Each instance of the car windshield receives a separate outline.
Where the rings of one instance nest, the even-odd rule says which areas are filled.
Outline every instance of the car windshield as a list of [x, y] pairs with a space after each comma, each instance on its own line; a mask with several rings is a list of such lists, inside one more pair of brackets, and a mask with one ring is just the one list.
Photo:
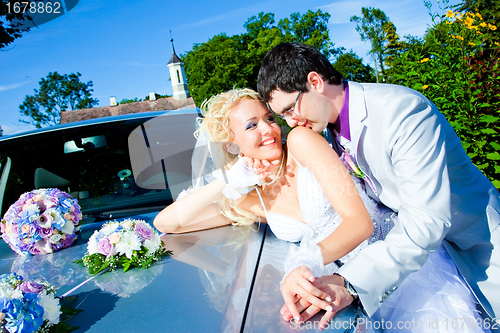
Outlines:
[[[182, 167], [172, 168], [172, 160], [179, 160], [179, 154], [167, 153], [163, 148], [163, 156], [154, 156], [155, 150], [161, 147], [172, 147], [179, 141], [191, 140], [188, 145], [194, 146], [193, 130], [196, 113], [190, 113], [188, 118], [172, 115], [159, 122], [160, 117], [133, 117], [123, 120], [94, 122], [91, 124], [68, 128], [50, 130], [0, 141], [0, 205], [2, 217], [11, 204], [15, 202], [21, 194], [39, 188], [58, 188], [78, 199], [85, 223], [157, 211], [170, 204], [182, 187], [186, 187], [190, 180], [189, 160], [183, 161]], [[183, 155], [189, 157], [193, 150], [188, 150]], [[176, 128], [180, 133], [171, 134]]]

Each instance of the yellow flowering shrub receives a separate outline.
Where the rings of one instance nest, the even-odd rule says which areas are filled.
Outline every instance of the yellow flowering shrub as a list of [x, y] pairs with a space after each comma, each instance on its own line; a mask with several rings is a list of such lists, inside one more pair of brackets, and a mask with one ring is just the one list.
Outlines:
[[475, 165], [486, 174], [496, 187], [500, 187], [500, 42], [494, 39], [498, 35], [490, 32], [497, 30], [496, 25], [484, 21], [480, 12], [459, 13], [440, 5], [441, 15], [433, 12], [431, 2], [425, 2], [433, 19], [433, 25], [422, 39], [413, 38], [408, 41], [406, 50], [396, 57], [392, 68], [387, 71], [391, 73], [388, 82], [405, 85], [421, 92], [434, 102], [452, 125], [461, 139], [463, 147]]

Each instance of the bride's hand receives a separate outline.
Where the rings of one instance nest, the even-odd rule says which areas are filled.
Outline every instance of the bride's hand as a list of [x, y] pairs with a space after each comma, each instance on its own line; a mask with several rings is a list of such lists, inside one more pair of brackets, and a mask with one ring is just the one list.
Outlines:
[[270, 173], [271, 168], [279, 164], [281, 160], [275, 160], [270, 162], [266, 160], [255, 159], [246, 156], [242, 157], [241, 158], [254, 173], [257, 174], [260, 181], [264, 180]]
[[[328, 275], [315, 279], [313, 285], [329, 295], [334, 299], [331, 303], [333, 310], [332, 312], [327, 311], [320, 320], [320, 327], [324, 329], [338, 312], [352, 303], [353, 299], [347, 292], [344, 286], [345, 284], [342, 277], [334, 274], [335, 275]], [[321, 310], [321, 308], [312, 304], [304, 299], [299, 297], [295, 297], [294, 300], [297, 310], [301, 315], [303, 321], [306, 321], [312, 317]], [[288, 321], [294, 317], [286, 304], [281, 308], [280, 312], [284, 320]]]

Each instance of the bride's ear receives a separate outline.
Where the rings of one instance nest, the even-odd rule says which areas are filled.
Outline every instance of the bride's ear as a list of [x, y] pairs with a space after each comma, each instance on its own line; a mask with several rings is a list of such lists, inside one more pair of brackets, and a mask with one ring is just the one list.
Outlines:
[[224, 142], [223, 147], [228, 153], [235, 155], [237, 155], [240, 153], [240, 149], [239, 146], [234, 143], [225, 143]]

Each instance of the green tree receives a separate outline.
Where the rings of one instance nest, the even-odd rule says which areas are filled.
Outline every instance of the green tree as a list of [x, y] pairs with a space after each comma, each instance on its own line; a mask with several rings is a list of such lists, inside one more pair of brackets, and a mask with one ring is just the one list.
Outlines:
[[35, 127], [40, 128], [45, 125], [55, 125], [60, 123], [61, 113], [62, 111], [86, 108], [91, 108], [98, 103], [98, 100], [91, 97], [93, 83], [91, 81], [84, 83], [80, 81], [80, 73], [75, 73], [61, 75], [56, 72], [50, 72], [47, 76], [39, 81], [40, 89], [34, 89], [35, 94], [31, 96], [27, 95], [24, 101], [19, 107], [21, 116], [28, 119], [21, 119], [20, 122], [34, 125]]
[[[156, 93], [155, 92], [155, 96], [156, 100], [163, 98], [165, 98], [172, 97], [172, 96], [167, 94], [163, 95]], [[143, 101], [147, 101], [151, 99], [150, 98], [149, 93], [143, 100]]]
[[315, 12], [309, 10], [303, 15], [297, 12], [291, 14], [289, 18], [282, 19], [278, 24], [286, 41], [295, 42], [300, 42], [311, 46], [319, 50], [328, 58], [333, 53], [335, 53], [334, 45], [329, 38], [329, 30], [327, 26], [330, 15], [319, 10]]
[[245, 68], [245, 47], [238, 35], [230, 37], [224, 34], [220, 34], [215, 36], [205, 43], [195, 44], [192, 50], [183, 57], [190, 93], [197, 105], [201, 105], [204, 100], [220, 92], [231, 89], [235, 86], [243, 87], [248, 85], [245, 73], [242, 69]]
[[132, 99], [129, 99], [125, 98], [120, 101], [119, 104], [127, 104], [141, 101], [143, 100], [136, 97]]
[[22, 36], [22, 32], [28, 32], [30, 28], [21, 29], [22, 21], [27, 20], [31, 20], [30, 16], [21, 12], [16, 14], [12, 7], [9, 13], [9, 7], [7, 6], [8, 0], [1, 0], [0, 3], [0, 50], [2, 49], [11, 43], [17, 38], [19, 38]]
[[267, 52], [280, 43], [286, 41], [282, 32], [275, 24], [274, 14], [260, 12], [257, 17], [253, 16], [246, 21], [244, 26], [247, 31], [239, 37], [243, 45], [246, 45], [244, 61], [244, 68], [240, 69], [246, 74], [248, 86], [256, 91], [256, 85], [259, 68]]
[[344, 78], [350, 81], [363, 82], [376, 82], [376, 79], [374, 75], [374, 71], [372, 67], [368, 65], [363, 64], [361, 59], [355, 54], [353, 50], [348, 51], [350, 52], [344, 52], [337, 56], [336, 60], [333, 65], [335, 69], [336, 69], [342, 74]]
[[303, 15], [296, 13], [291, 14], [289, 18], [283, 19], [276, 24], [274, 14], [261, 12], [256, 16], [250, 17], [244, 24], [246, 32], [239, 35], [229, 36], [222, 34], [215, 36], [205, 43], [195, 44], [192, 50], [183, 55], [190, 93], [197, 105], [213, 95], [235, 87], [248, 87], [256, 89], [258, 70], [266, 53], [275, 46], [282, 42], [288, 42], [299, 41], [315, 47], [328, 56], [335, 54], [336, 50], [333, 43], [329, 40], [327, 24], [330, 15], [319, 10], [315, 12], [309, 11]]
[[[369, 7], [368, 8], [362, 7], [362, 18], [354, 15], [350, 19], [351, 22], [357, 22], [356, 30], [360, 35], [362, 41], [370, 41], [372, 47], [370, 53], [374, 58], [377, 82], [383, 82], [386, 76], [385, 71], [384, 61], [386, 34], [384, 30], [384, 26], [389, 20], [385, 13], [380, 9]], [[380, 69], [380, 78], [378, 74], [378, 68]]]
[[[400, 69], [393, 66], [397, 61], [397, 59], [403, 52], [407, 50], [408, 46], [407, 42], [401, 41], [399, 36], [396, 31], [396, 27], [391, 21], [387, 21], [383, 26], [384, 31], [385, 35], [384, 39], [386, 43], [386, 47], [384, 61], [386, 68], [386, 82], [391, 83], [390, 79], [393, 72]], [[408, 39], [412, 39], [409, 36]]]

